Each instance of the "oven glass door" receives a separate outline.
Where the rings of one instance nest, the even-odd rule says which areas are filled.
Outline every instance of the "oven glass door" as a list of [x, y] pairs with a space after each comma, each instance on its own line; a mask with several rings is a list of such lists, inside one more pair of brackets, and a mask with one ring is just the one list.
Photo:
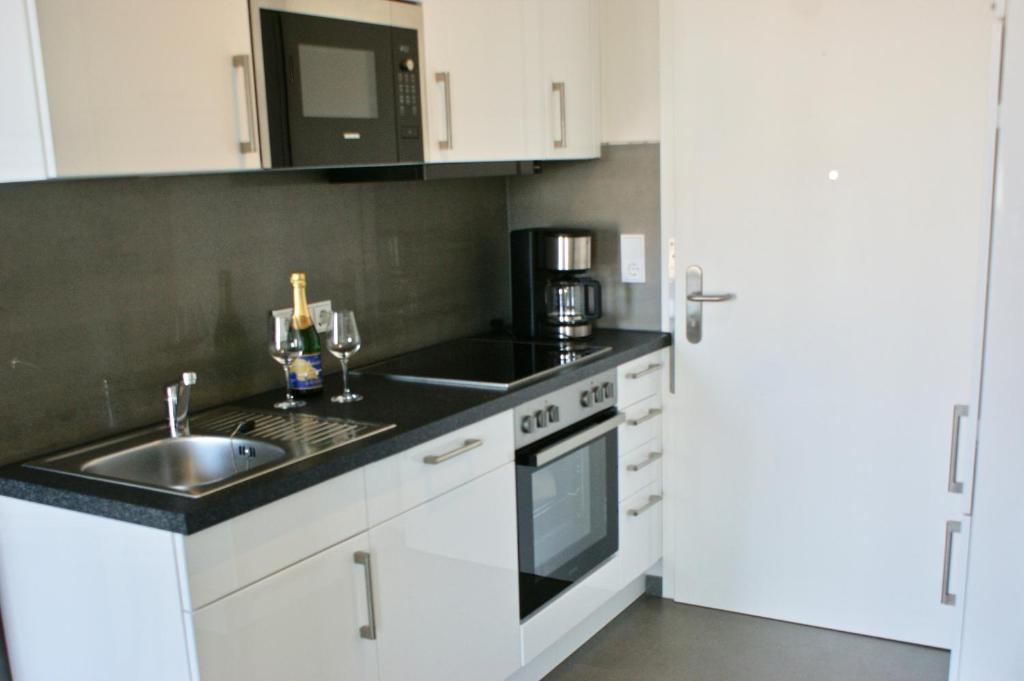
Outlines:
[[611, 557], [618, 550], [617, 426], [623, 418], [616, 411], [610, 410], [556, 435], [517, 452], [517, 491], [520, 563], [520, 613], [524, 619]]
[[324, 166], [348, 164], [394, 163], [398, 156], [396, 129], [395, 90], [391, 27], [262, 9], [261, 18], [272, 161], [274, 166]]

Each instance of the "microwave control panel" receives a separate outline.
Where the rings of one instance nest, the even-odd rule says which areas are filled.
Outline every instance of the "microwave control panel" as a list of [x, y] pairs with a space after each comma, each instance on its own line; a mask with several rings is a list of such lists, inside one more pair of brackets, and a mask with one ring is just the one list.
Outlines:
[[417, 162], [423, 160], [422, 109], [420, 91], [420, 70], [417, 32], [410, 29], [392, 28], [393, 63], [395, 67], [396, 116], [399, 162]]

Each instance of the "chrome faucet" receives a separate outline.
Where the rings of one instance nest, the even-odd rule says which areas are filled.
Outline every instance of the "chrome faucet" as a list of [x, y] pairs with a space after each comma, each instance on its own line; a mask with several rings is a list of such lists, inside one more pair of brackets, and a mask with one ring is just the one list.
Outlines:
[[189, 420], [189, 400], [191, 388], [197, 381], [197, 375], [193, 372], [184, 372], [179, 382], [168, 384], [165, 388], [170, 434], [172, 438], [190, 435]]

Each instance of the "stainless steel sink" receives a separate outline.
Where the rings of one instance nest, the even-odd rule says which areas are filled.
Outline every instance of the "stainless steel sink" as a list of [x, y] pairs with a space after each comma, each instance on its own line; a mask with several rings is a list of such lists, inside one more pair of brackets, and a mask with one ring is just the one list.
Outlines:
[[106, 478], [153, 487], [172, 489], [183, 492], [195, 491], [256, 469], [264, 465], [285, 459], [288, 455], [285, 449], [277, 445], [245, 438], [203, 435], [161, 439], [93, 459], [80, 466], [83, 474]]
[[[30, 467], [192, 497], [202, 496], [301, 460], [382, 432], [395, 426], [293, 414], [224, 408], [198, 415], [193, 421], [190, 435], [169, 438], [166, 427], [153, 428], [51, 456], [25, 465]], [[245, 435], [232, 435], [240, 424], [245, 424]]]

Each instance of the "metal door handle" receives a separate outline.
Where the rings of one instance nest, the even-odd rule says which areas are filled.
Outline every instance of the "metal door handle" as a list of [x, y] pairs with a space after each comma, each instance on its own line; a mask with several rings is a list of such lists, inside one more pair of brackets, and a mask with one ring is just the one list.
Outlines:
[[539, 468], [549, 464], [563, 456], [573, 452], [599, 437], [619, 427], [625, 420], [625, 414], [617, 411], [613, 416], [567, 438], [537, 453], [534, 457], [535, 467]]
[[714, 303], [731, 301], [735, 299], [735, 294], [730, 293], [718, 294], [707, 294], [703, 292], [703, 269], [698, 266], [689, 266], [686, 271], [686, 335], [689, 342], [695, 344], [700, 342], [702, 338], [702, 307], [704, 303]]
[[953, 535], [961, 532], [961, 523], [958, 521], [947, 521], [945, 531], [945, 542], [942, 580], [941, 603], [944, 605], [956, 605], [956, 595], [949, 592], [950, 588], [952, 548]]
[[632, 426], [638, 426], [654, 418], [662, 413], [662, 409], [658, 408], [648, 409], [648, 413], [644, 416], [636, 419], [627, 420], [627, 425]]
[[637, 379], [656, 372], [660, 370], [663, 365], [659, 363], [649, 365], [646, 369], [636, 372], [627, 373], [625, 377], [630, 380]]
[[735, 298], [735, 294], [729, 293], [724, 294], [691, 294], [687, 295], [687, 299], [689, 302], [700, 303], [709, 303], [724, 302], [732, 300]]
[[442, 463], [479, 447], [483, 445], [483, 441], [478, 439], [471, 439], [465, 441], [463, 445], [457, 448], [442, 454], [423, 457], [423, 463], [433, 465]]
[[960, 430], [961, 420], [969, 415], [969, 406], [958, 404], [954, 405], [952, 423], [951, 446], [949, 466], [948, 487], [948, 492], [959, 494], [963, 493], [964, 485], [956, 479], [957, 474]]
[[636, 472], [643, 469], [662, 458], [663, 454], [660, 452], [651, 452], [645, 460], [638, 464], [633, 464], [627, 465], [627, 471]]
[[565, 148], [567, 145], [567, 130], [566, 107], [566, 93], [565, 82], [552, 82], [552, 92], [559, 94], [560, 120], [560, 137], [554, 141], [554, 148]]
[[627, 510], [627, 515], [634, 517], [638, 516], [645, 512], [660, 502], [661, 502], [663, 497], [660, 495], [650, 495], [647, 502], [642, 506], [636, 509], [631, 509]]
[[446, 138], [438, 142], [439, 149], [444, 150], [449, 150], [453, 149], [452, 121], [451, 98], [451, 87], [450, 72], [435, 72], [435, 82], [443, 84], [444, 88], [445, 124]]
[[363, 551], [357, 551], [354, 555], [354, 563], [361, 565], [365, 568], [365, 580], [367, 595], [368, 617], [368, 624], [360, 626], [359, 632], [362, 639], [375, 640], [377, 639], [374, 597], [373, 592], [372, 569], [371, 556], [369, 552]]
[[254, 91], [251, 58], [250, 54], [241, 54], [232, 56], [232, 68], [241, 69], [244, 77], [245, 105], [247, 124], [247, 141], [239, 141], [240, 152], [244, 154], [258, 152]]

